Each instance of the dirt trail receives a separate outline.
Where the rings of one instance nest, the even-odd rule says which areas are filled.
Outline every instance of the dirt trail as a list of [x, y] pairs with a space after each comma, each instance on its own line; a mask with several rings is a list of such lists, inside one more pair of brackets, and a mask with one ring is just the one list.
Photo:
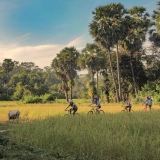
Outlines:
[[7, 132], [9, 130], [0, 130], [1, 134], [3, 132]]

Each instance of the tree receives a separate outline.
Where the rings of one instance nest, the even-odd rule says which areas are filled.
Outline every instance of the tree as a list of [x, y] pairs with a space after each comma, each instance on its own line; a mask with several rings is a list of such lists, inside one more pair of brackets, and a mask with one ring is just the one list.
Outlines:
[[157, 4], [157, 10], [154, 10], [153, 13], [152, 17], [153, 23], [155, 28], [154, 29], [150, 29], [149, 34], [150, 35], [149, 39], [155, 46], [160, 47], [160, 0]]
[[126, 36], [124, 40], [123, 40], [121, 44], [122, 46], [129, 55], [130, 56], [131, 74], [132, 72], [133, 83], [135, 94], [136, 96], [138, 92], [137, 91], [136, 79], [135, 75], [134, 68], [132, 61], [133, 57], [136, 52], [140, 52], [140, 51], [142, 48], [142, 44], [146, 39], [146, 35], [149, 28], [150, 26], [151, 28], [152, 23], [151, 23], [149, 14], [147, 13], [145, 8], [144, 7], [136, 6], [128, 10], [128, 14], [126, 24], [127, 29], [126, 32]]
[[[100, 48], [95, 44], [94, 43], [92, 44], [87, 43], [85, 48], [82, 50], [82, 54], [81, 54], [79, 59], [78, 64], [79, 65], [81, 69], [87, 69], [89, 73], [91, 76], [91, 80], [92, 81], [88, 82], [88, 86], [87, 84], [89, 91], [90, 89], [91, 101], [93, 101], [94, 96], [99, 94], [97, 92], [98, 88], [98, 86], [96, 90], [94, 77], [97, 72], [100, 71], [100, 70], [104, 65], [106, 59], [105, 56]], [[97, 78], [97, 87], [98, 85], [98, 76]]]
[[[7, 75], [7, 81], [9, 81], [9, 72], [11, 72], [13, 70], [14, 66], [14, 62], [10, 59], [4, 59], [3, 64], [2, 62], [2, 67], [6, 73]], [[8, 86], [7, 88], [7, 96], [8, 94]]]
[[[123, 18], [121, 17], [125, 14], [125, 10], [122, 4], [120, 3], [114, 4], [116, 3], [111, 3], [111, 4], [104, 6], [97, 7], [95, 12], [92, 12], [94, 16], [93, 19], [92, 23], [89, 25], [90, 31], [90, 33], [99, 46], [105, 50], [108, 54], [110, 65], [111, 72], [115, 89], [117, 100], [118, 102], [119, 100], [119, 95], [117, 87], [117, 84], [114, 75], [111, 53], [111, 48], [115, 45], [117, 45], [118, 48], [118, 41], [122, 36], [122, 34], [120, 34], [122, 31], [123, 25], [121, 25], [125, 22], [117, 19]], [[119, 85], [120, 86], [120, 78], [119, 59], [119, 55], [117, 50], [117, 57], [118, 63], [117, 61], [118, 71], [118, 75]], [[121, 86], [120, 88], [119, 86], [119, 90], [121, 89]]]
[[66, 98], [68, 102], [68, 92], [70, 88], [70, 99], [72, 99], [72, 88], [74, 85], [74, 78], [76, 77], [77, 73], [76, 69], [77, 70], [78, 69], [77, 62], [79, 56], [79, 52], [73, 47], [67, 48], [69, 47], [65, 47], [63, 50], [62, 49], [58, 55], [57, 53], [57, 57], [53, 60], [51, 65], [54, 69], [57, 76], [62, 82], [62, 88], [65, 92]]

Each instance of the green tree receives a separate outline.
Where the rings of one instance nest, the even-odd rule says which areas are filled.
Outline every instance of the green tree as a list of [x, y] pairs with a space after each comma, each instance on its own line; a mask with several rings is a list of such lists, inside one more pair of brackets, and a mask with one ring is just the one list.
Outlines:
[[51, 65], [53, 68], [57, 77], [62, 81], [62, 87], [61, 87], [65, 92], [66, 98], [68, 102], [68, 92], [70, 89], [70, 99], [72, 99], [72, 88], [74, 85], [74, 78], [76, 77], [77, 73], [78, 66], [77, 65], [77, 61], [79, 56], [79, 52], [73, 47], [67, 48], [69, 47], [67, 47], [62, 50], [61, 50], [59, 54], [57, 54], [57, 57], [53, 60]]
[[89, 84], [87, 85], [89, 90], [90, 90], [89, 93], [91, 97], [91, 101], [93, 101], [94, 95], [95, 95], [99, 94], [97, 93], [98, 87], [98, 76], [97, 79], [97, 89], [96, 89], [94, 77], [96, 73], [98, 73], [103, 66], [105, 62], [106, 58], [104, 54], [99, 47], [95, 44], [94, 43], [92, 44], [87, 43], [85, 48], [82, 51], [82, 53], [79, 58], [78, 65], [79, 65], [81, 69], [87, 69], [89, 73], [91, 76], [91, 81], [87, 83]]
[[[111, 48], [115, 46], [113, 45], [117, 45], [118, 41], [121, 37], [122, 27], [121, 22], [123, 22], [117, 19], [122, 17], [122, 16], [125, 12], [125, 10], [122, 4], [118, 3], [119, 4], [112, 3], [111, 4], [103, 6], [101, 6], [95, 9], [95, 12], [92, 12], [94, 16], [93, 19], [92, 23], [89, 25], [90, 31], [90, 33], [99, 46], [107, 52], [108, 54], [110, 64], [110, 68], [113, 81], [115, 89], [117, 100], [118, 102], [119, 100], [119, 93], [117, 88], [117, 84], [115, 78], [113, 68], [113, 64], [111, 54]], [[118, 68], [119, 86], [120, 84], [120, 76], [119, 61], [118, 62]], [[118, 54], [118, 51], [117, 54], [117, 60], [119, 60]]]
[[135, 95], [137, 95], [137, 87], [136, 83], [137, 83], [135, 75], [134, 67], [132, 61], [133, 58], [135, 53], [140, 52], [142, 49], [142, 44], [146, 39], [146, 35], [148, 30], [151, 26], [152, 25], [149, 14], [147, 13], [145, 8], [144, 7], [136, 6], [128, 10], [128, 14], [126, 24], [127, 29], [126, 31], [126, 35], [125, 39], [121, 42], [123, 48], [125, 49], [126, 53], [128, 53], [130, 57], [131, 73], [132, 73], [134, 92], [135, 90]]
[[152, 19], [154, 24], [155, 29], [154, 27], [154, 29], [150, 29], [149, 33], [150, 35], [149, 40], [154, 43], [155, 46], [160, 47], [160, 1], [158, 1], [157, 4], [157, 9], [153, 11]]
[[[14, 66], [14, 61], [13, 63], [12, 59], [4, 59], [2, 65], [2, 67], [7, 75], [7, 82], [9, 82], [9, 73], [13, 70]], [[8, 94], [8, 85], [7, 87], [7, 96]]]

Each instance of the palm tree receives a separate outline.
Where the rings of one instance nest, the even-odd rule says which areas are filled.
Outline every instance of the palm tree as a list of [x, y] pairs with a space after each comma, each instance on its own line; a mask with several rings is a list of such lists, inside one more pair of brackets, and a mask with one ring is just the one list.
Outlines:
[[[110, 67], [114, 85], [117, 99], [118, 102], [119, 100], [119, 95], [116, 82], [114, 75], [113, 68], [111, 53], [111, 49], [113, 46], [118, 44], [118, 40], [121, 39], [122, 35], [122, 30], [123, 24], [124, 22], [120, 20], [126, 12], [126, 11], [121, 3], [112, 3], [109, 5], [97, 7], [95, 12], [92, 12], [94, 16], [93, 19], [92, 23], [89, 25], [90, 31], [90, 33], [94, 39], [96, 43], [108, 53], [109, 57]], [[119, 58], [118, 49], [117, 51], [117, 63], [119, 86], [120, 93], [121, 93], [120, 78]]]
[[98, 97], [98, 75], [97, 77], [97, 90], [95, 87], [95, 82], [94, 77], [96, 73], [99, 74], [98, 73], [103, 66], [103, 65], [105, 61], [105, 57], [101, 49], [94, 43], [91, 44], [87, 43], [85, 48], [82, 51], [82, 53], [79, 58], [79, 63], [78, 63], [81, 69], [87, 69], [89, 73], [91, 76], [91, 80], [90, 84], [92, 92], [91, 95], [91, 101], [93, 101], [93, 98], [96, 93]]
[[150, 17], [148, 13], [147, 13], [145, 8], [143, 7], [135, 6], [128, 10], [128, 14], [127, 18], [126, 25], [128, 29], [127, 31], [126, 29], [126, 36], [124, 40], [122, 42], [121, 40], [121, 45], [128, 54], [129, 54], [130, 58], [130, 63], [132, 75], [133, 81], [133, 83], [135, 95], [137, 94], [137, 88], [135, 75], [134, 71], [134, 67], [132, 61], [132, 60], [134, 53], [138, 52], [142, 49], [142, 45], [143, 43], [146, 39], [146, 35], [149, 28], [152, 24], [149, 17]]
[[56, 57], [56, 58], [53, 59], [51, 64], [51, 68], [52, 66], [58, 79], [60, 79], [62, 83], [61, 86], [61, 90], [64, 91], [65, 96], [67, 101], [68, 101], [68, 94], [69, 88], [67, 82], [67, 78], [65, 74], [63, 72], [63, 67], [60, 65], [64, 62], [60, 62], [62, 61]]
[[76, 77], [77, 73], [76, 69], [77, 70], [78, 69], [77, 62], [79, 56], [79, 52], [73, 47], [67, 48], [69, 47], [65, 47], [63, 50], [62, 49], [58, 55], [57, 53], [57, 56], [53, 61], [51, 65], [55, 70], [55, 72], [58, 78], [60, 78], [62, 81], [62, 89], [65, 90], [66, 98], [68, 101], [68, 87], [70, 90], [70, 99], [72, 99], [72, 88], [74, 85], [74, 78]]
[[149, 36], [150, 34], [149, 40], [154, 43], [155, 46], [159, 47], [160, 45], [160, 0], [157, 4], [158, 8], [157, 6], [157, 10], [154, 10], [153, 13], [154, 13], [152, 17], [152, 18], [154, 22], [154, 26], [157, 28], [155, 29], [151, 29], [149, 32]]

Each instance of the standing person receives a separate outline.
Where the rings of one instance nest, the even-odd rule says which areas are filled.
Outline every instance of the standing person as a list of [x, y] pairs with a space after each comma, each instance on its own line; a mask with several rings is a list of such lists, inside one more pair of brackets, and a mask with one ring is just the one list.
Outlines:
[[149, 96], [147, 96], [147, 99], [145, 101], [146, 104], [145, 105], [147, 109], [148, 105], [150, 110], [151, 110], [153, 98], [152, 98]]
[[100, 110], [101, 106], [99, 101], [98, 98], [94, 98], [93, 103], [89, 105], [89, 106], [93, 104], [96, 104], [96, 112], [99, 113], [100, 113]]
[[69, 104], [68, 107], [64, 110], [68, 110], [67, 109], [68, 108], [71, 107], [70, 111], [70, 115], [73, 110], [73, 115], [75, 115], [76, 111], [77, 113], [78, 108], [73, 102], [72, 100], [69, 100]]
[[125, 109], [126, 111], [128, 107], [129, 108], [129, 112], [131, 112], [131, 108], [132, 106], [130, 101], [129, 98], [126, 98], [125, 102], [124, 103], [126, 104]]

